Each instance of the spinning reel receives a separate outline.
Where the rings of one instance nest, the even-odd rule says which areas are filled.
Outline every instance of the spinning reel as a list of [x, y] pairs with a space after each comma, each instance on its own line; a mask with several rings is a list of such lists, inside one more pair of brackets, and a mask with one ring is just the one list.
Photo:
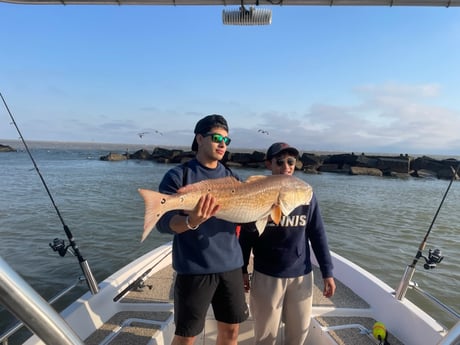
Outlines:
[[440, 263], [443, 260], [444, 256], [442, 256], [442, 254], [441, 250], [437, 248], [433, 250], [429, 248], [428, 257], [426, 257], [422, 255], [419, 256], [426, 260], [425, 261], [424, 268], [428, 270], [436, 268], [436, 265]]
[[52, 251], [58, 252], [61, 257], [63, 257], [65, 256], [70, 245], [67, 245], [66, 247], [64, 239], [55, 238], [52, 243], [49, 243], [49, 246], [54, 250]]

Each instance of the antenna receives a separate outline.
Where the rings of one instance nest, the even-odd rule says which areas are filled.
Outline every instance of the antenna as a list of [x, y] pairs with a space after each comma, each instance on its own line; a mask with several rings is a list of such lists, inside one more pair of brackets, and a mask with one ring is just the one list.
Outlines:
[[223, 10], [222, 15], [223, 25], [270, 25], [272, 18], [272, 14], [270, 9], [259, 9], [252, 6], [247, 10], [242, 3], [238, 9], [230, 10]]

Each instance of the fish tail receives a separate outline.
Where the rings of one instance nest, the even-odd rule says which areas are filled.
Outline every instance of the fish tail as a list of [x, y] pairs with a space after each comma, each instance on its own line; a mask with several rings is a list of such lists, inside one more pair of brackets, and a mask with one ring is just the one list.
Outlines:
[[164, 212], [161, 207], [164, 202], [165, 195], [155, 191], [144, 189], [138, 189], [138, 191], [143, 198], [145, 203], [145, 207], [144, 228], [141, 240], [142, 243], [155, 226], [158, 220], [160, 219]]

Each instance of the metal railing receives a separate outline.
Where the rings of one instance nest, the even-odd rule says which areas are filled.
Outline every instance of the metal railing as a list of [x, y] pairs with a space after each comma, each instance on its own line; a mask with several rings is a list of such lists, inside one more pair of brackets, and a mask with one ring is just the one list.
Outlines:
[[[55, 303], [63, 297], [69, 294], [72, 290], [86, 282], [86, 279], [83, 275], [77, 278], [76, 282], [60, 292], [49, 300], [47, 302], [51, 305]], [[8, 345], [10, 337], [14, 335], [26, 325], [22, 321], [18, 321], [10, 328], [2, 334], [0, 334], [0, 345]]]
[[418, 283], [414, 281], [410, 281], [409, 286], [412, 290], [417, 292], [418, 293], [422, 296], [428, 299], [436, 305], [447, 312], [448, 314], [453, 316], [458, 322], [460, 319], [460, 314], [452, 308], [453, 307], [448, 306], [432, 295], [426, 291], [419, 287]]

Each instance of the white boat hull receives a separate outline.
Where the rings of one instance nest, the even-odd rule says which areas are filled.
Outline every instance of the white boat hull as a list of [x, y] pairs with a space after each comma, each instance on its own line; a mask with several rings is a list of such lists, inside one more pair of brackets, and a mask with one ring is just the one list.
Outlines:
[[[406, 299], [399, 301], [394, 297], [394, 289], [350, 261], [332, 252], [335, 277], [369, 305], [359, 308], [337, 305], [314, 305], [312, 321], [308, 344], [322, 345], [338, 344], [331, 334], [335, 331], [348, 328], [365, 333], [370, 331], [368, 327], [350, 322], [332, 326], [325, 326], [318, 320], [334, 317], [346, 320], [356, 318], [368, 318], [383, 322], [391, 334], [407, 345], [434, 344], [441, 343], [447, 332], [442, 326], [413, 303]], [[100, 292], [93, 296], [88, 292], [61, 313], [65, 320], [80, 338], [84, 341], [105, 324], [111, 317], [122, 312], [167, 312], [170, 316], [163, 320], [144, 320], [143, 322], [156, 324], [160, 330], [145, 344], [170, 344], [174, 333], [173, 308], [172, 300], [160, 302], [145, 301], [139, 302], [122, 302], [124, 295], [117, 302], [113, 299], [118, 295], [147, 270], [149, 277], [171, 265], [171, 242], [153, 250], [129, 264], [99, 284]], [[204, 333], [200, 335], [201, 344], [215, 344], [216, 326], [210, 309]], [[253, 344], [252, 318], [241, 325], [239, 344]], [[27, 345], [45, 344], [34, 335], [23, 344]], [[115, 330], [100, 343], [107, 344], [120, 333]], [[126, 321], [118, 327], [118, 331], [140, 320], [135, 319]], [[278, 342], [283, 345], [282, 331]], [[373, 340], [369, 339], [371, 345]]]

